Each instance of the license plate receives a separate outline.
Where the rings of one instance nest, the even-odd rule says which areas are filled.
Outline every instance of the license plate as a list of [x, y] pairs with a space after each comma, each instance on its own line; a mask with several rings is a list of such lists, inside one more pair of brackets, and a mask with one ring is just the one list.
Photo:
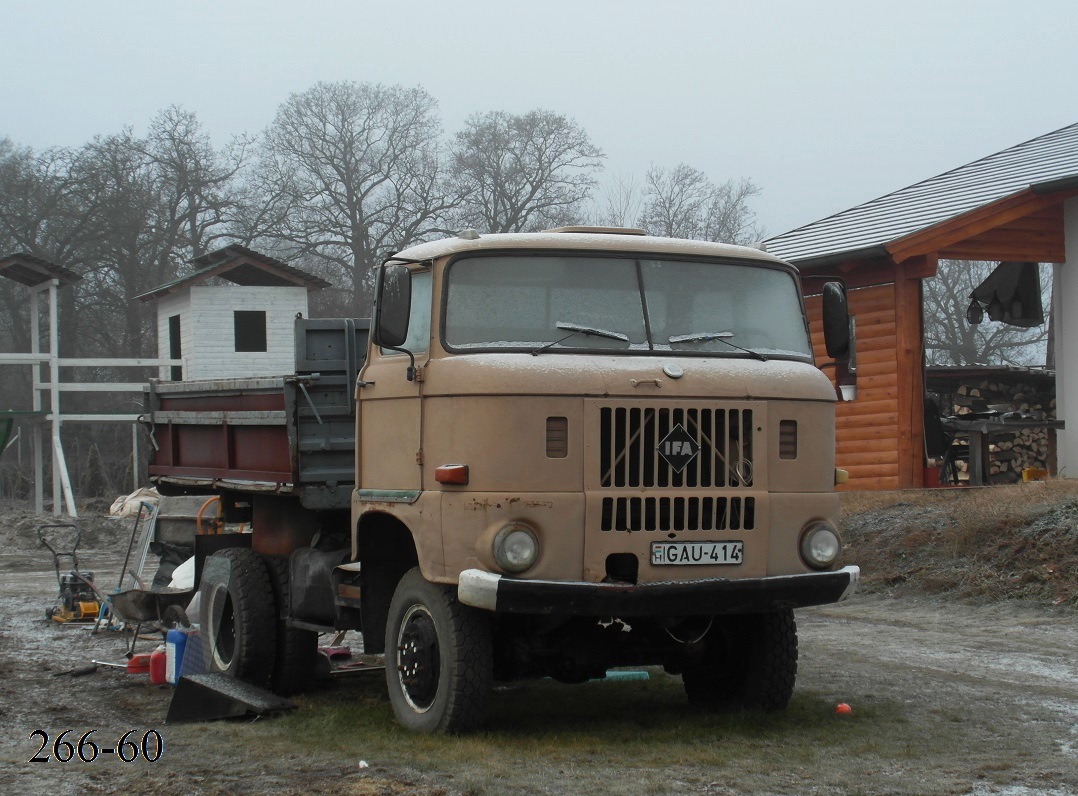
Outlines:
[[743, 562], [743, 541], [727, 541], [725, 542], [653, 542], [651, 546], [651, 564], [656, 566], [671, 565], [737, 565]]

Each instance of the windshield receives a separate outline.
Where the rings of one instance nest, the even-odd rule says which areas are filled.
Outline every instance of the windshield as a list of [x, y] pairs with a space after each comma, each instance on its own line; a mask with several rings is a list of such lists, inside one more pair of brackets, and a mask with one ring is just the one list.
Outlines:
[[560, 255], [507, 255], [463, 258], [454, 262], [448, 271], [444, 336], [450, 350], [523, 350], [537, 354], [544, 351], [663, 352], [763, 358], [773, 356], [811, 360], [811, 350], [794, 276], [782, 269], [740, 263]]

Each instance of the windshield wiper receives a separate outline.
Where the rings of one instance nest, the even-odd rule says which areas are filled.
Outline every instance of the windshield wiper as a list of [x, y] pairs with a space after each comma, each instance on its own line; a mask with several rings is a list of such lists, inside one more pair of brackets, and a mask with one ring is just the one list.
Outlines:
[[571, 323], [559, 321], [555, 324], [555, 328], [571, 332], [562, 338], [542, 345], [532, 350], [530, 354], [534, 356], [579, 334], [602, 337], [628, 343], [629, 339], [627, 335], [620, 333], [602, 329], [583, 326]]
[[735, 334], [730, 331], [720, 331], [722, 332], [699, 333], [672, 336], [667, 339], [670, 344], [718, 341], [737, 350], [744, 352], [761, 361], [765, 362], [769, 359], [762, 353], [738, 345], [729, 341]]

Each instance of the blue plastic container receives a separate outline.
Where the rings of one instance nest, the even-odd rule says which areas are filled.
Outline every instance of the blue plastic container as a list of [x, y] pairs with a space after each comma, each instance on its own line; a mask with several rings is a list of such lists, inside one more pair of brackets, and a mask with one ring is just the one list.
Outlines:
[[167, 632], [165, 641], [166, 653], [166, 669], [165, 680], [171, 685], [175, 686], [180, 678], [184, 653], [186, 648], [189, 630], [174, 628]]

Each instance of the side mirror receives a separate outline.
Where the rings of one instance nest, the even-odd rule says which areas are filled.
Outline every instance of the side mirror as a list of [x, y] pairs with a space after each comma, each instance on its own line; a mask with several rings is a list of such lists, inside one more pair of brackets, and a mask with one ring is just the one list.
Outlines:
[[378, 273], [376, 288], [376, 316], [374, 328], [374, 344], [391, 349], [399, 349], [407, 339], [411, 299], [411, 273], [405, 265], [391, 264], [382, 267]]
[[827, 355], [839, 361], [846, 358], [850, 348], [850, 320], [845, 290], [839, 282], [826, 282], [823, 288], [822, 297], [822, 315], [825, 343]]
[[845, 354], [842, 358], [836, 359], [836, 383], [839, 400], [844, 402], [856, 400], [857, 396], [856, 330], [854, 317], [850, 317], [848, 321], [848, 346]]
[[825, 282], [822, 293], [822, 321], [827, 354], [835, 360], [831, 366], [835, 368], [835, 376], [837, 397], [843, 402], [856, 400], [857, 394], [856, 329], [854, 318], [850, 316], [845, 288], [840, 282]]

